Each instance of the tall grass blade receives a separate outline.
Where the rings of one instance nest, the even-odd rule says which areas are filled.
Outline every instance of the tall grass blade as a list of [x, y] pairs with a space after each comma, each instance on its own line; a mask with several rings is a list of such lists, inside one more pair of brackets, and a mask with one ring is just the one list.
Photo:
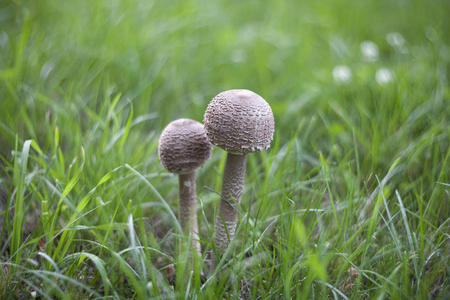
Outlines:
[[12, 240], [11, 245], [11, 250], [12, 256], [15, 256], [15, 263], [19, 264], [21, 260], [21, 253], [19, 252], [20, 246], [22, 242], [23, 236], [23, 224], [25, 215], [24, 206], [25, 182], [25, 178], [27, 174], [27, 167], [31, 144], [32, 144], [32, 140], [26, 140], [23, 146], [22, 152], [19, 159], [18, 155], [15, 157], [14, 168], [14, 182], [16, 187], [15, 194], [15, 212], [13, 224]]
[[404, 205], [398, 190], [395, 191], [399, 203], [401, 214], [403, 219], [406, 232], [408, 240], [410, 247], [410, 255], [411, 255], [415, 256], [412, 258], [416, 275], [419, 275], [416, 256], [417, 256], [415, 244], [414, 244], [411, 231], [408, 224], [408, 221]]

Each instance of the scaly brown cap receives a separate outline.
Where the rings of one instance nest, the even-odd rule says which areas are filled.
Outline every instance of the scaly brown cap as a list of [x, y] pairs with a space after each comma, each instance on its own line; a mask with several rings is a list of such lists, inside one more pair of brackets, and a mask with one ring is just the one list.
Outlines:
[[186, 174], [195, 171], [203, 166], [204, 163], [210, 158], [212, 151], [212, 146], [206, 136], [203, 124], [193, 120], [187, 119], [178, 119], [167, 125], [163, 131], [159, 140], [158, 152], [162, 165], [170, 172], [180, 174]]
[[229, 152], [243, 154], [261, 151], [270, 147], [270, 143], [273, 139], [274, 127], [274, 117], [270, 106], [262, 97], [252, 91], [241, 89], [237, 89], [223, 92], [214, 97], [207, 107], [204, 117], [204, 124], [207, 136], [211, 143]]

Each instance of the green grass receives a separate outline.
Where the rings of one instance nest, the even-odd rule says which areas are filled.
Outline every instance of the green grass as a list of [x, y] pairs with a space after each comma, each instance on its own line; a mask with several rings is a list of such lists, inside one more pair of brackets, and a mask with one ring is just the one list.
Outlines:
[[[450, 92], [448, 78], [450, 71], [450, 6], [448, 1], [342, 1], [321, 0], [302, 3], [285, 1], [51, 1], [16, 1], [0, 2], [0, 197], [1, 203], [0, 298], [82, 299], [219, 298], [291, 299], [444, 299], [450, 296]], [[208, 273], [208, 262], [225, 158], [224, 152], [216, 147], [212, 157], [198, 173], [199, 223], [203, 257], [192, 262], [186, 236], [178, 245], [177, 198], [177, 178], [164, 170], [157, 156], [158, 135], [169, 122], [181, 117], [201, 121], [208, 102], [219, 92], [234, 88], [251, 89], [267, 99], [275, 114], [276, 132], [270, 150], [249, 155], [248, 166], [237, 234], [221, 264], [223, 272], [204, 281], [201, 272]], [[365, 62], [359, 51], [362, 41], [374, 41], [380, 50], [376, 62]], [[352, 71], [352, 80], [345, 85], [334, 81], [332, 73], [337, 65], [346, 65]], [[375, 73], [382, 68], [388, 68], [393, 76], [388, 84], [378, 84]], [[405, 37], [403, 46], [391, 46], [385, 37], [395, 31]]]

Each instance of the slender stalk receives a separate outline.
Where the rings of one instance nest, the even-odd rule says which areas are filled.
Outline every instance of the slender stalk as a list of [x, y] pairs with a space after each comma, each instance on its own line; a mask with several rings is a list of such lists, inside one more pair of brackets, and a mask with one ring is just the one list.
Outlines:
[[201, 256], [201, 245], [199, 241], [198, 229], [197, 210], [197, 202], [196, 181], [196, 177], [195, 172], [184, 174], [179, 174], [179, 212], [178, 216], [181, 227], [185, 234], [190, 234], [191, 236], [193, 245], [197, 253]]
[[[228, 153], [227, 156], [222, 183], [222, 190], [218, 213], [216, 218], [215, 227], [214, 240], [217, 252], [222, 255], [225, 251], [233, 237], [235, 232], [238, 218], [238, 211], [236, 205], [240, 203], [243, 190], [246, 169], [247, 155], [245, 154], [240, 155]], [[213, 255], [212, 264], [213, 269], [215, 269], [218, 260]]]

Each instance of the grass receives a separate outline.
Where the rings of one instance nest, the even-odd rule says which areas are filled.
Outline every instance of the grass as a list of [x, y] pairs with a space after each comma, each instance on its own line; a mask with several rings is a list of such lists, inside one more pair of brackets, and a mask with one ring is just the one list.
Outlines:
[[[0, 298], [122, 299], [178, 298], [335, 299], [444, 299], [450, 295], [450, 283], [450, 91], [447, 78], [450, 71], [449, 3], [445, 1], [315, 1], [310, 3], [203, 1], [17, 1], [0, 2], [0, 197], [1, 203]], [[157, 156], [158, 135], [175, 118], [189, 118], [201, 121], [208, 102], [219, 92], [233, 88], [248, 88], [263, 96], [273, 108], [277, 128], [270, 150], [250, 155], [236, 236], [222, 262], [222, 274], [204, 279], [201, 272], [208, 273], [208, 261], [225, 157], [223, 151], [216, 148], [210, 161], [198, 172], [199, 224], [204, 257], [191, 261], [188, 237], [179, 243], [179, 225], [175, 217], [177, 206], [177, 178], [164, 170]], [[379, 47], [376, 61], [365, 61], [360, 48], [363, 41], [372, 41]], [[352, 80], [346, 83], [333, 78], [333, 68], [343, 64], [351, 70]], [[388, 33], [399, 32], [405, 42], [389, 43]], [[382, 68], [392, 76], [384, 83], [375, 77]]]

